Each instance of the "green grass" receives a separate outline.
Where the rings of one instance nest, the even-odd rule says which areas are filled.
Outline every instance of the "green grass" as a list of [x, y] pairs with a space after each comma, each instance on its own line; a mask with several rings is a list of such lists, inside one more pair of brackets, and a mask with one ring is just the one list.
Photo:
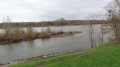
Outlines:
[[[110, 44], [105, 44], [98, 47], [92, 48], [90, 49], [77, 52], [64, 55], [56, 57], [45, 59], [37, 61], [31, 62], [27, 62], [25, 63], [12, 66], [9, 67], [37, 67], [52, 63], [53, 63], [64, 60], [78, 56], [83, 53], [86, 52], [97, 49], [99, 49], [99, 50], [97, 50], [94, 52], [83, 56], [72, 59], [58, 63], [49, 65], [50, 66], [45, 66], [48, 67], [120, 67], [120, 42], [116, 43]], [[100, 49], [98, 48], [102, 48], [104, 49]], [[105, 48], [103, 47], [107, 47]]]

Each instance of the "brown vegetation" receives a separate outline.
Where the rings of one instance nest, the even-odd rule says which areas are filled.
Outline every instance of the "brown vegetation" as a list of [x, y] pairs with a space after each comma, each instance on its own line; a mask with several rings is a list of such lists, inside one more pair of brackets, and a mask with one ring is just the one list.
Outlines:
[[71, 36], [75, 34], [80, 33], [79, 31], [69, 32], [52, 32], [50, 28], [47, 28], [47, 29], [40, 32], [37, 32], [33, 30], [34, 29], [30, 27], [26, 29], [28, 30], [25, 31], [21, 28], [9, 28], [9, 30], [7, 29], [5, 29], [5, 32], [0, 34], [0, 43], [1, 45], [4, 44], [12, 43], [17, 42], [23, 41], [32, 40], [40, 38], [45, 38], [56, 37], [60, 37]]

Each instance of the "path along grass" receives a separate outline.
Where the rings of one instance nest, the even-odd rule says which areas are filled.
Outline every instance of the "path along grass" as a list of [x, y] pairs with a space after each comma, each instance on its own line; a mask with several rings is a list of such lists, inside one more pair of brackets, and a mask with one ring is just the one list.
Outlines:
[[116, 42], [118, 43], [114, 43], [101, 45], [98, 47], [92, 48], [90, 49], [77, 52], [64, 55], [56, 57], [45, 59], [37, 61], [31, 62], [27, 62], [25, 63], [12, 66], [9, 67], [120, 67], [120, 42]]

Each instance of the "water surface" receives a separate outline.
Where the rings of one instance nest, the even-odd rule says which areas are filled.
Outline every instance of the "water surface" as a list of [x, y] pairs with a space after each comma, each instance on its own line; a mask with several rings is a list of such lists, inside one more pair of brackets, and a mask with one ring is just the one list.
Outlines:
[[[75, 36], [63, 37], [58, 37], [46, 39], [38, 39], [31, 41], [25, 41], [17, 43], [8, 44], [4, 45], [0, 45], [0, 63], [9, 62], [15, 60], [27, 58], [34, 57], [42, 55], [46, 55], [49, 54], [62, 52], [74, 50], [78, 50], [91, 48], [91, 46], [86, 30], [87, 25], [82, 25], [84, 26], [78, 25], [80, 26], [64, 26], [54, 27], [50, 27], [52, 31], [81, 31], [82, 33], [74, 35]], [[96, 36], [96, 43], [99, 40], [97, 36], [99, 31], [100, 31], [100, 25], [95, 25], [94, 27], [96, 30], [95, 34]], [[45, 27], [35, 27], [37, 28], [33, 28], [37, 31], [41, 31], [42, 28], [45, 29], [47, 28]], [[108, 35], [105, 35], [104, 38], [104, 42], [108, 42]], [[98, 43], [97, 44], [98, 46]]]

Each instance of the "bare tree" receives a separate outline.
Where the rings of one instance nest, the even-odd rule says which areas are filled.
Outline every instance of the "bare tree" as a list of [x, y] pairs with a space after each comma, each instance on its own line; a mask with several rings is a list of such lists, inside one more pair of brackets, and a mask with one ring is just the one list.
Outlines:
[[98, 22], [100, 25], [100, 29], [99, 38], [99, 42], [100, 40], [99, 44], [103, 44], [104, 38], [104, 36], [105, 32], [103, 27], [106, 25], [104, 25], [105, 21], [105, 16], [102, 14], [98, 15], [97, 16]]
[[89, 15], [87, 18], [89, 21], [87, 28], [88, 35], [91, 43], [91, 48], [95, 47], [96, 46], [95, 37], [94, 32], [95, 34], [94, 23], [94, 19], [95, 21], [94, 15]]
[[3, 26], [2, 27], [5, 31], [5, 36], [4, 34], [5, 37], [9, 36], [9, 35], [11, 31], [11, 25], [12, 19], [8, 16], [6, 16], [2, 18], [2, 24]]
[[114, 31], [115, 38], [116, 40], [120, 40], [120, 0], [114, 0], [114, 1], [110, 3], [107, 7], [107, 10], [108, 14], [107, 19], [109, 23], [110, 27], [111, 26], [113, 33]]

